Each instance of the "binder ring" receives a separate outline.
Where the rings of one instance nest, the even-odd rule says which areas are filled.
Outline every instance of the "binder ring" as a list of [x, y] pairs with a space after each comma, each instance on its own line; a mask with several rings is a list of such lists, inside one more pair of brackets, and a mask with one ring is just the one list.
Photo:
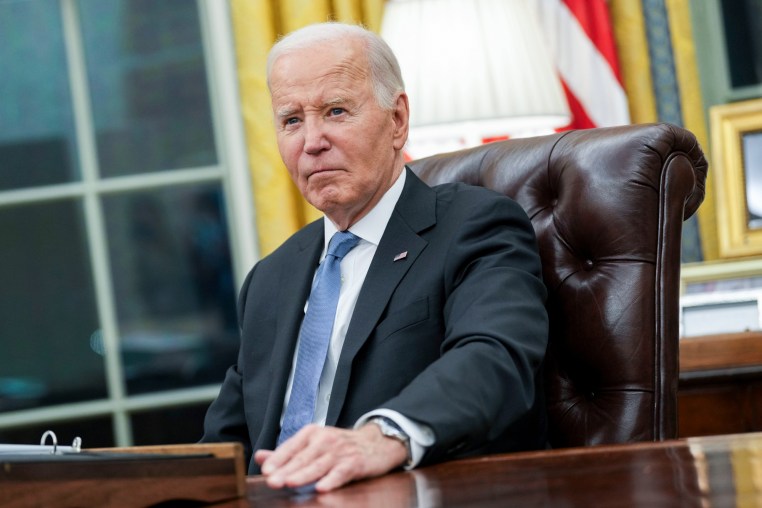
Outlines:
[[55, 454], [57, 450], [57, 437], [55, 433], [51, 430], [47, 430], [42, 434], [40, 445], [44, 446], [46, 442], [48, 437], [50, 437], [52, 441], [53, 450], [52, 450], [51, 454]]

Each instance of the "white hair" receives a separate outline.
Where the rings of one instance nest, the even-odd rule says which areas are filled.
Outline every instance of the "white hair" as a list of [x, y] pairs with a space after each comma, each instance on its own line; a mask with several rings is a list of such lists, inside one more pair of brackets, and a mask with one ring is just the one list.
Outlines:
[[381, 108], [388, 109], [393, 109], [397, 93], [404, 91], [404, 84], [398, 62], [391, 49], [381, 37], [361, 26], [334, 22], [327, 22], [309, 25], [288, 34], [279, 39], [272, 48], [269, 53], [267, 61], [267, 80], [269, 88], [271, 71], [274, 63], [279, 57], [315, 44], [330, 42], [337, 42], [352, 38], [361, 40], [365, 45], [371, 84], [376, 101]]

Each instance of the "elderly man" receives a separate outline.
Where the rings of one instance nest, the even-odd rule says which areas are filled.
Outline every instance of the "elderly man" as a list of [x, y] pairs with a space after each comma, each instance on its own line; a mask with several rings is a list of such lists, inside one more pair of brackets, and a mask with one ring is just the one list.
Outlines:
[[271, 488], [312, 486], [321, 493], [355, 480], [378, 475], [394, 469], [478, 454], [541, 448], [545, 443], [545, 421], [540, 373], [547, 342], [547, 318], [544, 307], [545, 294], [532, 226], [522, 209], [514, 201], [482, 188], [456, 184], [427, 187], [404, 165], [403, 150], [408, 134], [409, 107], [396, 58], [381, 38], [358, 26], [327, 23], [306, 27], [283, 38], [273, 48], [268, 59], [268, 79], [280, 153], [299, 191], [326, 216], [302, 229], [252, 269], [241, 290], [238, 309], [242, 335], [238, 363], [229, 369], [219, 395], [206, 414], [204, 441], [241, 441], [252, 456], [249, 473], [263, 472]]

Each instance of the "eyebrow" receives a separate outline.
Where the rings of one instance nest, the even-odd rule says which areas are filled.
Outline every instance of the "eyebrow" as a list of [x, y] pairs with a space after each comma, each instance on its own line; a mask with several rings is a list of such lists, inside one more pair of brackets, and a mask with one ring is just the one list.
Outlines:
[[323, 106], [324, 108], [339, 105], [345, 104], [349, 101], [348, 100], [342, 97], [336, 97], [332, 99], [325, 102]]
[[277, 110], [276, 115], [279, 118], [284, 118], [289, 117], [295, 114], [297, 110], [296, 108], [290, 107], [282, 107]]
[[[347, 99], [339, 96], [328, 100], [323, 103], [318, 109], [324, 109], [340, 105], [346, 104], [351, 101]], [[299, 111], [299, 108], [284, 106], [276, 111], [276, 116], [279, 118], [287, 118], [295, 114]]]

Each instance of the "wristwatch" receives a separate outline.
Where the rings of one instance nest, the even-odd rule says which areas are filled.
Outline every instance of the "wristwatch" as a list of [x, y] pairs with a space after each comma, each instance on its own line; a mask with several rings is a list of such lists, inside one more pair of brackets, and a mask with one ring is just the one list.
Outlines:
[[408, 466], [412, 465], [412, 454], [409, 436], [392, 420], [386, 417], [380, 416], [373, 416], [367, 422], [377, 425], [384, 436], [394, 439], [402, 443], [405, 447], [407, 454], [407, 459], [403, 466]]

